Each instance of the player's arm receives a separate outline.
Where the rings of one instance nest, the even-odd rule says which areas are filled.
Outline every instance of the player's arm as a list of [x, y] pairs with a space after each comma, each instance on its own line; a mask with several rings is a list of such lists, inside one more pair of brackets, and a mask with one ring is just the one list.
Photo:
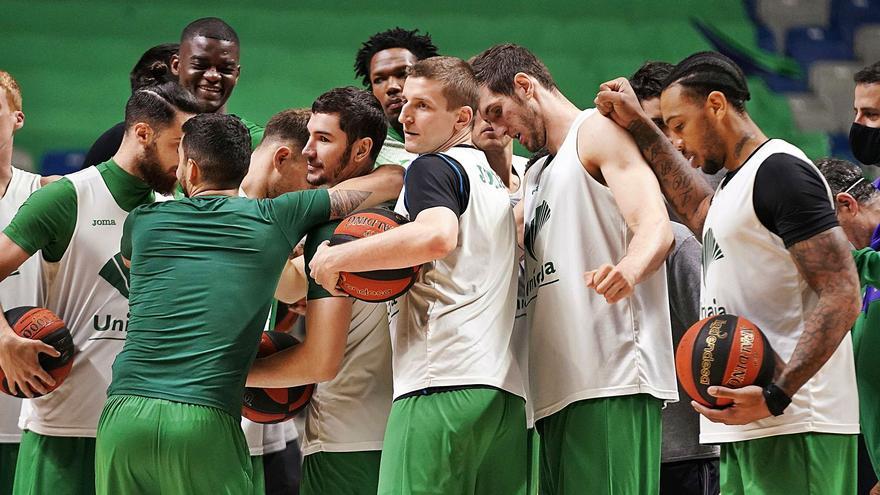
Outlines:
[[[346, 297], [333, 297], [316, 283], [307, 271], [303, 274], [307, 279], [306, 331], [304, 343], [262, 359], [256, 360], [248, 376], [248, 386], [267, 387], [289, 387], [332, 380], [339, 371], [343, 357], [351, 321], [352, 300]], [[332, 236], [338, 222], [331, 222], [312, 230], [307, 237], [303, 256], [297, 257], [306, 261], [311, 260], [319, 244]]]
[[[610, 120], [597, 115], [583, 123], [578, 132], [578, 153], [585, 168], [600, 171], [629, 229], [634, 233], [624, 258], [617, 260], [611, 260], [585, 275], [586, 283], [610, 303], [616, 302], [632, 294], [634, 287], [661, 267], [674, 241], [671, 227], [657, 180], [643, 159], [630, 136]], [[589, 138], [598, 135], [604, 136], [598, 140]]]
[[597, 109], [631, 134], [638, 148], [658, 179], [661, 190], [683, 222], [700, 238], [713, 193], [712, 189], [647, 115], [643, 111], [627, 79], [619, 78], [602, 84], [595, 100]]
[[305, 261], [303, 256], [298, 256], [287, 261], [281, 275], [275, 294], [275, 298], [287, 304], [292, 304], [306, 297], [308, 287], [308, 283], [305, 273]]
[[393, 166], [383, 166], [376, 169], [368, 175], [349, 179], [329, 189], [330, 201], [330, 219], [337, 219], [342, 218], [355, 210], [372, 207], [397, 198], [403, 186], [404, 171], [401, 167]]
[[[35, 191], [22, 206], [0, 236], [0, 281], [4, 280], [36, 252], [42, 249], [44, 258], [50, 261], [58, 261], [66, 248], [72, 234], [76, 216], [76, 197], [72, 185], [67, 181], [60, 181]], [[32, 397], [35, 393], [46, 393], [48, 385], [54, 385], [54, 380], [39, 364], [38, 357], [41, 352], [56, 358], [59, 354], [53, 347], [39, 341], [17, 336], [9, 325], [0, 306], [0, 366], [5, 374], [11, 390], [18, 390], [28, 397]]]
[[436, 156], [423, 156], [413, 161], [406, 176], [405, 202], [413, 221], [375, 236], [368, 237], [332, 247], [321, 245], [310, 265], [312, 275], [320, 285], [332, 293], [339, 294], [336, 288], [339, 272], [362, 271], [411, 267], [446, 257], [458, 245], [459, 217], [467, 207], [470, 189], [466, 174], [459, 172]]

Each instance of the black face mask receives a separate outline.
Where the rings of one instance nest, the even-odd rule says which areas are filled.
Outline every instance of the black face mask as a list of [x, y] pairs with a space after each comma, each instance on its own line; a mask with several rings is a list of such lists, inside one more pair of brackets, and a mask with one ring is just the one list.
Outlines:
[[880, 165], [880, 128], [870, 128], [854, 122], [851, 127], [849, 138], [850, 147], [855, 158], [865, 165]]

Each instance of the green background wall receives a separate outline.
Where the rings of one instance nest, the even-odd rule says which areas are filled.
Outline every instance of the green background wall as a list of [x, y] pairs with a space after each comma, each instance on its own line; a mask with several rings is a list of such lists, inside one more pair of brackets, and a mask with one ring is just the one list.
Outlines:
[[[86, 149], [103, 130], [121, 120], [129, 90], [128, 71], [146, 48], [161, 43], [178, 41], [181, 29], [190, 21], [203, 16], [221, 16], [238, 31], [242, 45], [242, 74], [229, 104], [229, 111], [262, 123], [280, 109], [309, 105], [316, 95], [334, 86], [356, 84], [352, 67], [358, 45], [371, 34], [397, 25], [429, 32], [442, 53], [466, 58], [498, 42], [516, 42], [531, 48], [546, 62], [562, 89], [579, 107], [591, 106], [599, 83], [616, 76], [630, 74], [646, 59], [677, 61], [693, 52], [710, 48], [689, 23], [691, 16], [710, 20], [714, 25], [745, 43], [754, 45], [754, 31], [740, 3], [730, 0], [639, 1], [572, 0], [560, 2], [508, 1], [501, 2], [429, 1], [324, 1], [207, 2], [155, 0], [149, 2], [32, 0], [28, 1], [0, 0], [0, 68], [11, 72], [23, 87], [26, 126], [16, 137], [16, 145], [38, 158], [47, 149]], [[802, 146], [814, 158], [827, 153], [825, 135], [796, 133], [785, 101], [756, 81], [752, 85], [751, 113], [768, 134], [789, 139]]]

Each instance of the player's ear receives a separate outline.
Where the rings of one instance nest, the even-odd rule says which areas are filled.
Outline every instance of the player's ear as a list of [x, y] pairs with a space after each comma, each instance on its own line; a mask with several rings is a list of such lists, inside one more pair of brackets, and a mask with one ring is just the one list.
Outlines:
[[719, 91], [711, 91], [706, 99], [706, 105], [710, 112], [719, 119], [723, 118], [727, 112], [729, 103], [723, 93]]
[[474, 113], [473, 109], [469, 106], [465, 105], [460, 108], [458, 112], [457, 120], [455, 124], [456, 132], [466, 127], [471, 127], [472, 129], [473, 123]]
[[372, 138], [368, 137], [365, 137], [360, 139], [355, 143], [354, 154], [355, 161], [358, 163], [362, 163], [369, 160], [373, 144]]
[[12, 113], [14, 113], [15, 121], [13, 132], [17, 131], [23, 127], [25, 119], [25, 114], [21, 111], [16, 111]]
[[287, 163], [286, 162], [292, 158], [292, 154], [291, 149], [287, 146], [279, 146], [275, 151], [273, 155], [273, 167], [281, 173], [285, 167]]
[[852, 216], [856, 215], [859, 211], [858, 201], [854, 197], [847, 193], [838, 193], [835, 198], [836, 200], [836, 206], [838, 211]]
[[156, 133], [152, 127], [148, 123], [144, 122], [137, 122], [133, 127], [133, 131], [139, 144], [144, 145], [151, 143]]
[[171, 73], [175, 76], [179, 76], [179, 70], [180, 58], [178, 54], [173, 54], [170, 59], [170, 64], [169, 68]]
[[199, 181], [201, 174], [198, 163], [191, 158], [187, 158], [187, 165], [186, 172], [187, 176], [186, 179], [189, 184], [195, 184]]
[[532, 80], [526, 73], [520, 72], [514, 75], [514, 93], [523, 100], [530, 98], [534, 95], [535, 88]]

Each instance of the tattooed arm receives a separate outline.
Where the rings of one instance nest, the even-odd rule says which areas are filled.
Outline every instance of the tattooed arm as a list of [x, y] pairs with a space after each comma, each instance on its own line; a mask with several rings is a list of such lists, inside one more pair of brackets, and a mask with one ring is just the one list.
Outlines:
[[602, 84], [595, 100], [597, 109], [631, 134], [645, 159], [651, 167], [659, 182], [662, 192], [680, 218], [698, 237], [702, 239], [702, 230], [713, 192], [710, 186], [688, 162], [650, 118], [644, 113], [627, 79], [619, 78]]
[[381, 166], [368, 175], [349, 179], [329, 189], [330, 201], [330, 219], [337, 219], [342, 218], [354, 211], [375, 206], [385, 202], [397, 199], [403, 186], [403, 168], [395, 166]]
[[[806, 318], [805, 327], [787, 364], [780, 366], [778, 362], [774, 383], [791, 398], [823, 366], [836, 350], [856, 319], [860, 308], [858, 280], [846, 237], [840, 227], [834, 227], [808, 239], [792, 245], [789, 249], [799, 270], [809, 285], [819, 296], [817, 305]], [[745, 424], [770, 416], [761, 388], [753, 385], [737, 389], [729, 389], [722, 387], [709, 387], [709, 393], [715, 396], [732, 399], [733, 405], [721, 410], [707, 408], [692, 401], [692, 406], [711, 421], [729, 424]]]

